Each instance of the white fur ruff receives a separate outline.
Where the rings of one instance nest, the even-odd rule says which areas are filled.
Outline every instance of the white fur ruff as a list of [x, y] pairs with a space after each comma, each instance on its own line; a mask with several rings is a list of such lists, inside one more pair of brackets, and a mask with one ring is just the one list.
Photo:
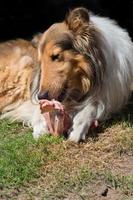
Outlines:
[[[72, 141], [77, 142], [81, 139], [85, 139], [87, 133], [91, 125], [94, 120], [98, 120], [102, 121], [108, 118], [111, 114], [116, 112], [122, 108], [127, 102], [129, 98], [131, 91], [131, 85], [133, 78], [133, 45], [129, 36], [127, 32], [121, 28], [113, 21], [107, 18], [91, 15], [89, 20], [99, 29], [100, 33], [99, 35], [100, 47], [103, 53], [106, 63], [106, 67], [105, 73], [103, 78], [102, 87], [99, 99], [93, 99], [90, 95], [88, 98], [81, 106], [81, 109], [74, 115], [73, 120], [73, 124], [71, 130], [69, 130], [69, 137], [68, 139]], [[9, 117], [15, 120], [19, 120], [25, 122], [33, 127], [33, 135], [36, 139], [41, 135], [47, 133], [47, 126], [41, 113], [38, 105], [34, 105], [31, 101], [27, 101], [12, 111], [2, 116], [3, 117]], [[37, 81], [34, 80], [33, 87], [36, 87]]]
[[[130, 96], [131, 92], [131, 86], [133, 79], [133, 44], [127, 32], [118, 26], [114, 21], [107, 18], [92, 15], [90, 19], [93, 23], [100, 31], [99, 39], [100, 41], [100, 47], [103, 53], [105, 59], [106, 65], [106, 70], [103, 79], [102, 89], [100, 95], [99, 99], [94, 99], [90, 95], [85, 103], [84, 102], [83, 108], [75, 117], [73, 123], [73, 127], [69, 137], [70, 140], [78, 142], [80, 139], [84, 139], [87, 133], [89, 128], [94, 120], [98, 120], [102, 121], [107, 119], [111, 114], [116, 112], [120, 110], [127, 102]], [[97, 104], [94, 104], [96, 100]]]

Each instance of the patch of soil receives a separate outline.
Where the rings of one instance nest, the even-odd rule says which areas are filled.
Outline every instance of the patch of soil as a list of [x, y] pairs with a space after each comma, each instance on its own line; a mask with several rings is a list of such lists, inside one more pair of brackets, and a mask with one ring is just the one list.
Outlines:
[[113, 161], [112, 160], [112, 165], [111, 167], [114, 172], [121, 174], [128, 176], [132, 175], [133, 177], [133, 156], [131, 155], [126, 155], [122, 156], [122, 157], [118, 159], [118, 158]]

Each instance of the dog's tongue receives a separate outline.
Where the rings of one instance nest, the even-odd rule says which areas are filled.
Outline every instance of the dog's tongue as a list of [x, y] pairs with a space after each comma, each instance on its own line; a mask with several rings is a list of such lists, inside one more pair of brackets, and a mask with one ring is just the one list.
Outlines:
[[67, 112], [65, 110], [64, 106], [59, 102], [55, 100], [51, 100], [51, 101], [44, 99], [45, 100], [40, 100], [40, 108], [43, 114], [48, 126], [49, 131], [52, 135], [57, 136], [64, 134], [69, 129], [71, 125], [71, 121], [69, 116]]

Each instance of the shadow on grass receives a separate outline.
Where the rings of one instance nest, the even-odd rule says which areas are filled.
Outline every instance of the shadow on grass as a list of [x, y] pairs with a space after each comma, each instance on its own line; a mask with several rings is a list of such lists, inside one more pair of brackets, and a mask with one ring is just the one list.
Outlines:
[[112, 115], [111, 118], [106, 121], [103, 122], [98, 124], [100, 125], [96, 128], [93, 128], [93, 129], [89, 131], [88, 138], [90, 137], [94, 139], [94, 140], [98, 138], [100, 134], [106, 130], [108, 128], [117, 124], [122, 124], [126, 127], [132, 127], [133, 125], [133, 91], [130, 99], [128, 103], [121, 111], [117, 113]]

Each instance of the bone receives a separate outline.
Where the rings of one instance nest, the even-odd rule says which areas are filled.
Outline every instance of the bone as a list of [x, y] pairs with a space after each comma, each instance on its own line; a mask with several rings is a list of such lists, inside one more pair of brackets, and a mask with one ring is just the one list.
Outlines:
[[71, 122], [70, 118], [63, 105], [59, 102], [55, 100], [54, 99], [50, 101], [45, 99], [44, 100], [40, 100], [40, 108], [43, 115], [47, 123], [48, 127], [50, 133], [55, 136], [59, 136], [64, 134], [70, 128]]

